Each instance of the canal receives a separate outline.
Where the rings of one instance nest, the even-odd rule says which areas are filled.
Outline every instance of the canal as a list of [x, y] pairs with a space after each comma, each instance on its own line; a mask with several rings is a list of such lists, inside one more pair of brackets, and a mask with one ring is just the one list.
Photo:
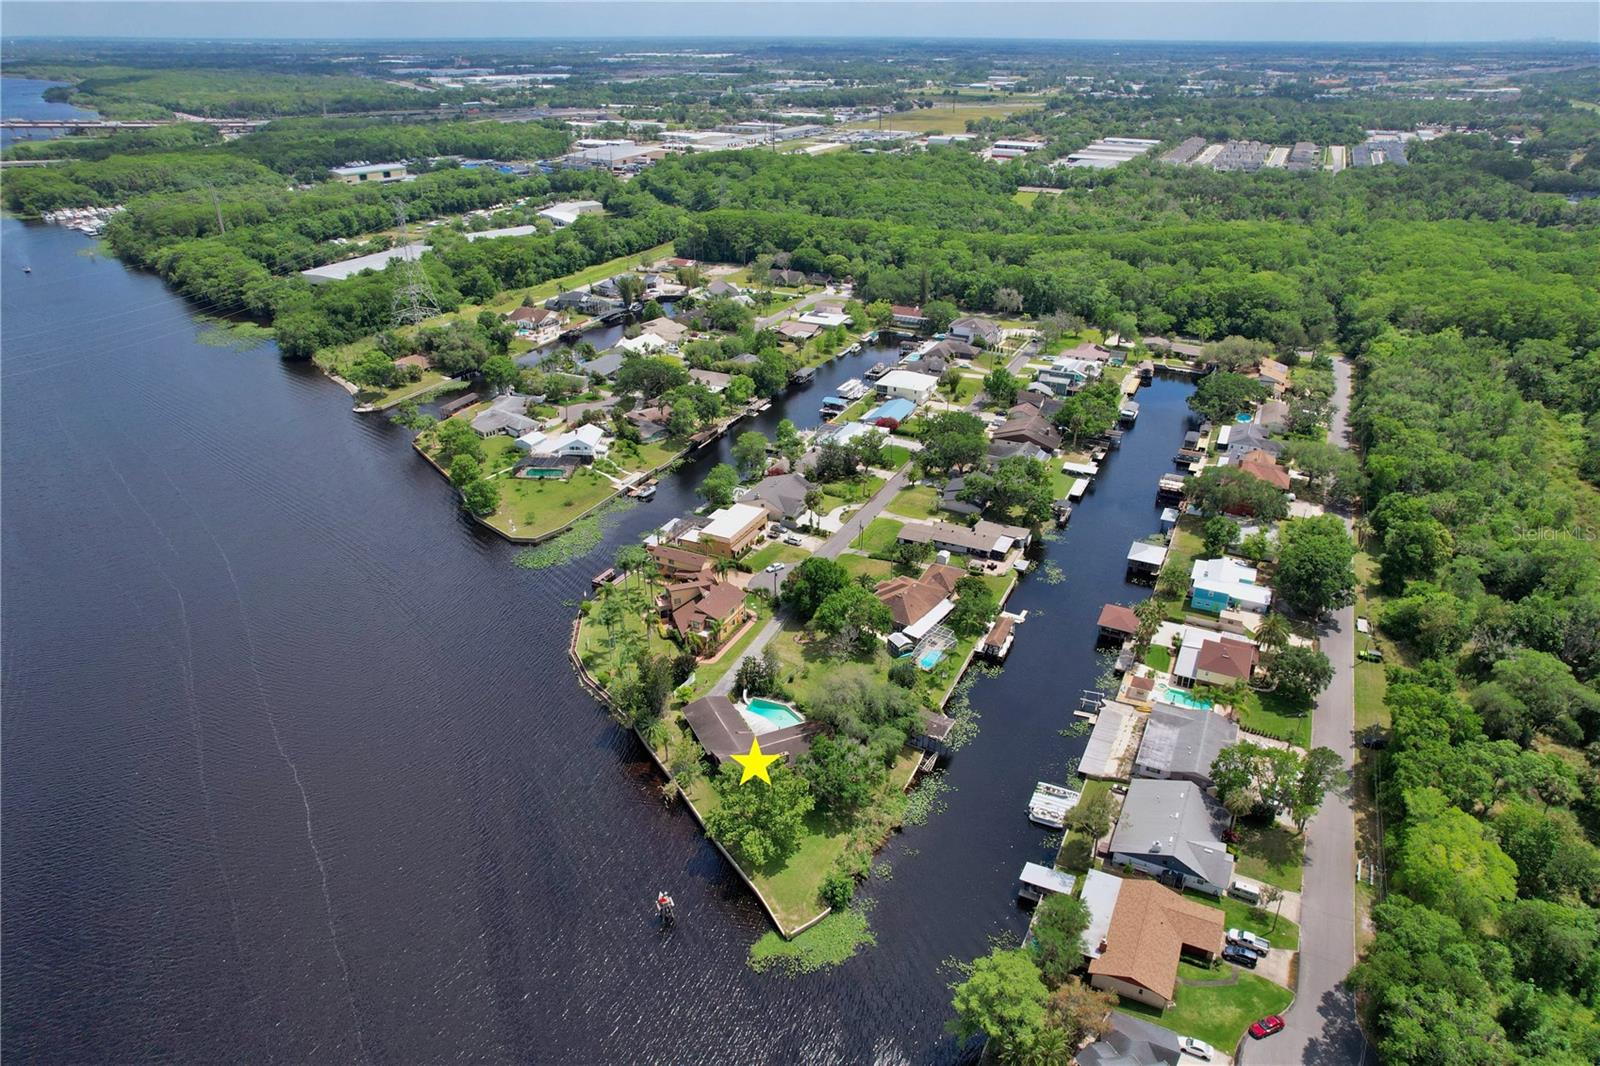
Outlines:
[[[664, 805], [650, 760], [576, 685], [564, 652], [575, 605], [614, 549], [693, 504], [692, 488], [729, 445], [721, 440], [664, 483], [657, 498], [610, 519], [605, 545], [588, 557], [539, 573], [513, 567], [515, 549], [463, 519], [445, 483], [410, 452], [406, 433], [379, 418], [354, 416], [344, 390], [265, 345], [242, 351], [203, 344], [192, 312], [157, 280], [92, 254], [91, 241], [59, 228], [2, 221], [3, 460], [3, 714], [0, 1055], [30, 1061], [398, 1061], [953, 1062], [944, 959], [977, 956], [996, 933], [1014, 941], [1026, 922], [1012, 900], [1021, 863], [1051, 854], [1024, 809], [1035, 779], [1064, 774], [1083, 741], [1063, 737], [1075, 696], [1102, 671], [1092, 648], [1099, 604], [1144, 594], [1121, 580], [1128, 541], [1156, 529], [1153, 486], [1181, 434], [1187, 385], [1161, 381], [1141, 395], [1141, 419], [1048, 555], [1066, 580], [1026, 579], [1011, 605], [1031, 611], [1006, 670], [974, 687], [982, 732], [952, 760], [944, 812], [896, 837], [882, 856], [894, 873], [867, 886], [878, 944], [834, 971], [785, 980], [751, 973], [745, 953], [767, 922], [684, 810]], [[841, 359], [753, 424], [768, 432], [784, 414], [809, 427], [827, 390], [877, 360], [870, 354]], [[677, 896], [680, 920], [669, 939], [656, 935], [649, 902], [661, 887]]]

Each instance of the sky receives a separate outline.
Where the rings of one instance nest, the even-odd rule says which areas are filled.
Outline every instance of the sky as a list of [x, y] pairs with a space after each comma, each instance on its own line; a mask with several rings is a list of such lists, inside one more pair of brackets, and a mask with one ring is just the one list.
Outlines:
[[389, 39], [759, 37], [763, 38], [896, 37], [1254, 42], [1407, 42], [1430, 43], [1545, 40], [1600, 43], [1600, 3], [1487, 0], [1480, 2], [1364, 2], [1360, 0], [1249, 0], [1223, 3], [1204, 0], [1077, 0], [1025, 3], [1010, 0], [835, 2], [828, 0], [562, 0], [551, 2], [460, 0], [322, 0], [150, 2], [146, 0], [0, 0], [0, 33], [9, 38], [28, 36], [284, 39], [336, 38]]

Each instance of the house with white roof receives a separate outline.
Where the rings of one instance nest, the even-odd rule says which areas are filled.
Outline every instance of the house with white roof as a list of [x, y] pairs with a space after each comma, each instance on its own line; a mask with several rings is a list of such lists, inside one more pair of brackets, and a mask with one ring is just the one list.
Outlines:
[[938, 377], [906, 370], [893, 370], [879, 378], [875, 385], [879, 397], [906, 399], [919, 405], [931, 398], [938, 383]]
[[1258, 573], [1256, 569], [1229, 558], [1196, 560], [1191, 570], [1190, 605], [1196, 610], [1217, 614], [1230, 609], [1241, 609], [1263, 614], [1271, 606], [1272, 590], [1256, 584]]
[[758, 504], [737, 503], [712, 511], [704, 525], [693, 533], [694, 540], [713, 553], [728, 556], [737, 556], [753, 544], [765, 528], [770, 518], [766, 507]]
[[669, 345], [667, 341], [653, 332], [643, 332], [634, 338], [622, 338], [613, 347], [632, 354], [651, 354], [665, 350]]
[[609, 450], [609, 444], [601, 427], [594, 424], [587, 424], [565, 433], [549, 442], [542, 454], [591, 460], [606, 455]]

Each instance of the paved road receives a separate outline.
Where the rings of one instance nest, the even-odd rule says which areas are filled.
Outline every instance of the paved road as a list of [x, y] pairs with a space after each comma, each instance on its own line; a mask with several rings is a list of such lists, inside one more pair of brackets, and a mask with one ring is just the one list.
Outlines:
[[755, 326], [757, 330], [771, 328], [786, 320], [792, 315], [804, 312], [823, 299], [839, 299], [843, 296], [829, 287], [819, 292], [809, 295], [793, 306], [786, 306], [776, 313], [757, 319]]
[[[1306, 830], [1304, 890], [1301, 901], [1301, 941], [1296, 1002], [1285, 1015], [1287, 1026], [1280, 1034], [1257, 1043], [1246, 1038], [1239, 1062], [1253, 1066], [1277, 1066], [1298, 1063], [1308, 1066], [1354, 1066], [1377, 1061], [1358, 1025], [1352, 996], [1341, 984], [1355, 962], [1355, 822], [1349, 789], [1331, 793]], [[1333, 614], [1320, 631], [1320, 645], [1334, 665], [1334, 679], [1318, 699], [1312, 727], [1312, 744], [1337, 751], [1348, 768], [1354, 763], [1354, 609], [1347, 607]], [[1347, 445], [1347, 418], [1351, 389], [1351, 367], [1342, 359], [1335, 362], [1335, 387], [1329, 437], [1335, 444]]]
[[[847, 521], [812, 554], [826, 558], [836, 558], [850, 546], [856, 536], [887, 507], [888, 503], [909, 483], [903, 469], [890, 477], [880, 489]], [[734, 661], [708, 694], [726, 696], [730, 692], [740, 664], [746, 659], [759, 655], [783, 627], [781, 613], [767, 622], [739, 657]], [[761, 587], [757, 582], [768, 575], [755, 575], [750, 588]], [[786, 570], [776, 577], [779, 585], [791, 572]]]

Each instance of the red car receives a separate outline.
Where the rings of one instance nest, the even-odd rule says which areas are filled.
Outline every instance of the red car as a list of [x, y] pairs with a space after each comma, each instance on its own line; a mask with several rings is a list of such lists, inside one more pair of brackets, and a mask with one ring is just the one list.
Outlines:
[[1249, 1031], [1250, 1036], [1255, 1039], [1261, 1039], [1279, 1032], [1285, 1028], [1285, 1023], [1281, 1016], [1275, 1015], [1270, 1015], [1251, 1024]]

